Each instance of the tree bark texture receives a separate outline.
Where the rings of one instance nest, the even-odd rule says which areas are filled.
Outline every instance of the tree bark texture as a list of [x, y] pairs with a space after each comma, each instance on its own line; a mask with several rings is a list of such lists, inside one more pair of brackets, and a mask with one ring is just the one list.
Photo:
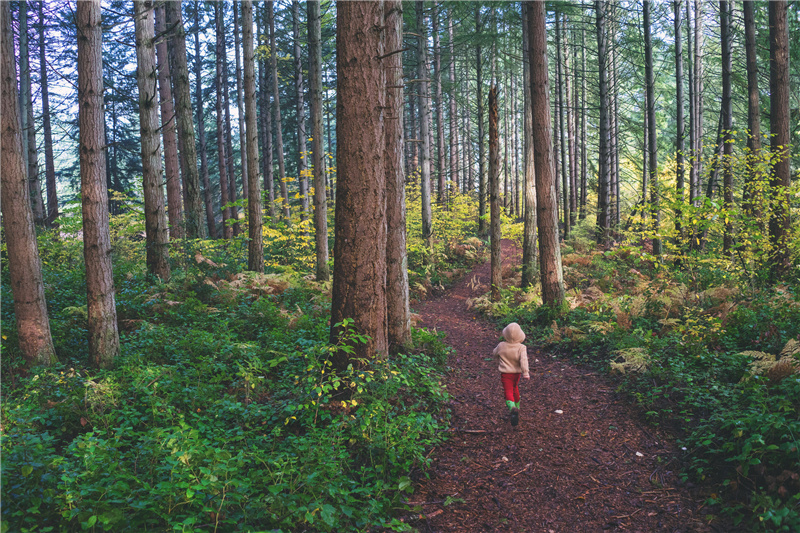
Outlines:
[[181, 12], [181, 2], [173, 0], [165, 1], [167, 28], [175, 28], [170, 42], [170, 65], [176, 109], [177, 127], [181, 151], [182, 173], [185, 202], [186, 235], [190, 238], [206, 238], [205, 226], [202, 222], [203, 210], [197, 164], [197, 156], [191, 106], [191, 100], [184, 27]]
[[243, 81], [246, 128], [246, 168], [250, 175], [242, 181], [248, 185], [248, 270], [256, 272], [264, 272], [264, 263], [262, 223], [261, 181], [258, 174], [259, 170], [259, 153], [257, 120], [254, 45], [253, 26], [253, 5], [251, 0], [244, 0], [242, 4], [243, 76]]
[[[486, 176], [484, 164], [485, 150], [485, 144], [483, 90], [482, 61], [482, 48], [479, 43], [476, 47], [476, 90], [478, 133], [478, 185], [479, 207], [478, 235], [485, 236], [488, 232], [488, 224], [486, 218]], [[479, 40], [481, 38], [482, 30], [482, 24], [480, 14], [481, 8], [480, 4], [476, 4], [475, 11], [476, 35]]]
[[434, 3], [431, 15], [433, 39], [435, 96], [436, 130], [436, 142], [437, 148], [436, 157], [437, 177], [438, 181], [437, 194], [437, 199], [440, 204], [445, 203], [447, 196], [447, 190], [445, 168], [446, 155], [445, 148], [444, 130], [443, 107], [444, 107], [442, 87], [441, 56], [439, 26], [439, 12], [437, 4]]
[[422, 237], [427, 249], [426, 262], [431, 260], [433, 249], [433, 233], [431, 171], [431, 147], [430, 136], [431, 118], [429, 81], [430, 73], [427, 56], [427, 33], [424, 22], [423, 9], [423, 0], [416, 0], [417, 31], [422, 35], [418, 39], [418, 56], [419, 102], [421, 169]]
[[14, 303], [14, 311], [20, 351], [30, 366], [55, 364], [56, 360], [55, 350], [52, 342], [32, 210], [24, 155], [17, 94], [17, 81], [10, 2], [1, 2], [0, 7], [0, 130], [1, 137], [0, 164], [3, 170], [0, 174], [0, 197], [8, 262], [8, 272]]
[[529, 2], [523, 2], [522, 7], [523, 63], [524, 123], [524, 177], [523, 181], [524, 199], [524, 218], [522, 270], [521, 287], [526, 288], [534, 284], [537, 277], [537, 264], [536, 244], [537, 236], [535, 176], [534, 167], [534, 153], [531, 96], [529, 41]]
[[343, 330], [342, 323], [346, 318], [352, 320], [351, 326], [357, 333], [368, 336], [366, 342], [353, 345], [353, 354], [338, 351], [335, 358], [336, 367], [345, 368], [352, 358], [371, 358], [384, 355], [388, 352], [386, 294], [386, 239], [387, 235], [386, 216], [385, 130], [384, 125], [386, 105], [386, 78], [383, 63], [385, 33], [392, 29], [375, 30], [383, 25], [383, 1], [364, 1], [360, 2], [343, 2], [337, 6], [337, 73], [338, 87], [336, 135], [337, 139], [337, 184], [335, 218], [334, 273], [333, 277], [331, 323], [331, 343], [337, 343]]
[[[322, 116], [322, 63], [321, 40], [321, 17], [320, 2], [310, 1], [307, 5], [307, 17], [309, 44], [309, 76], [311, 132], [311, 160], [314, 191], [313, 198], [314, 206], [316, 281], [326, 281], [331, 277], [328, 264], [329, 254], [328, 243], [327, 200], [324, 167], [323, 131]], [[402, 142], [398, 147], [402, 176]], [[402, 77], [402, 64], [399, 72]], [[402, 105], [398, 111], [402, 112]]]
[[570, 229], [569, 222], [569, 214], [570, 210], [569, 203], [568, 176], [568, 162], [564, 115], [565, 115], [565, 106], [564, 87], [569, 76], [565, 73], [565, 61], [563, 56], [562, 37], [562, 23], [563, 17], [561, 13], [556, 13], [555, 21], [556, 23], [556, 36], [557, 62], [556, 69], [557, 81], [556, 90], [557, 94], [558, 134], [558, 140], [560, 152], [560, 161], [563, 225], [563, 234], [565, 239], [568, 238]]
[[282, 197], [283, 211], [283, 217], [287, 226], [291, 226], [291, 217], [288, 190], [286, 182], [286, 175], [284, 153], [284, 148], [282, 134], [282, 125], [280, 105], [279, 84], [279, 79], [277, 67], [277, 58], [278, 50], [276, 44], [274, 17], [274, 1], [268, 0], [268, 7], [269, 28], [270, 36], [270, 49], [271, 67], [273, 78], [273, 96], [275, 127], [275, 149], [278, 165], [278, 175]]
[[[269, 72], [272, 65], [262, 56], [259, 62], [260, 88], [261, 97], [261, 117], [263, 144], [264, 149], [261, 155], [262, 170], [264, 183], [264, 188], [267, 192], [268, 212], [271, 222], [275, 221], [275, 198], [272, 147], [272, 138], [271, 115], [269, 97], [272, 85], [269, 81]], [[268, 36], [265, 36], [259, 28], [259, 36], [264, 36], [263, 46], [268, 46]], [[258, 21], [263, 20], [266, 16], [264, 8]], [[268, 31], [269, 25], [267, 21], [264, 25], [264, 31]]]
[[224, 23], [222, 15], [222, 2], [214, 3], [214, 9], [216, 28], [215, 68], [216, 106], [217, 148], [218, 168], [220, 187], [220, 201], [223, 225], [223, 238], [231, 239], [233, 235], [233, 228], [230, 222], [232, 215], [229, 204], [231, 200], [229, 195], [230, 191], [229, 180], [233, 177], [228, 174], [229, 168], [227, 164], [228, 154], [225, 140], [224, 109], [225, 104], [223, 87], [226, 83], [223, 66], [225, 54], [222, 36]]
[[500, 197], [499, 144], [497, 86], [491, 86], [488, 98], [489, 118], [489, 170], [490, 216], [491, 295], [492, 301], [499, 301], [502, 284], [501, 229]]
[[77, 3], [76, 12], [78, 47], [79, 146], [80, 162], [84, 252], [86, 271], [89, 349], [90, 358], [95, 365], [102, 368], [110, 367], [120, 351], [112, 267], [109, 228], [108, 195], [106, 184], [106, 166], [104, 132], [102, 46], [101, 11], [100, 0], [88, 0]]
[[543, 303], [553, 307], [560, 307], [564, 301], [564, 288], [559, 239], [557, 205], [558, 201], [555, 184], [557, 178], [554, 173], [553, 160], [552, 133], [549, 96], [550, 91], [547, 63], [547, 37], [545, 25], [545, 3], [532, 1], [528, 3], [529, 41], [532, 115], [532, 123], [537, 201], [537, 215], [539, 239], [540, 273]]
[[694, 19], [695, 23], [694, 30], [694, 42], [695, 46], [694, 63], [694, 79], [695, 87], [694, 91], [695, 125], [695, 144], [693, 148], [693, 163], [695, 180], [693, 184], [694, 194], [691, 201], [696, 204], [700, 194], [703, 163], [703, 101], [703, 23], [703, 6], [701, 0], [694, 0]]
[[449, 104], [450, 104], [449, 122], [450, 136], [450, 173], [451, 189], [455, 194], [459, 189], [459, 160], [458, 153], [459, 147], [458, 134], [458, 130], [456, 122], [457, 118], [456, 93], [455, 84], [456, 79], [455, 74], [455, 52], [453, 22], [453, 10], [451, 6], [448, 12], [448, 27], [450, 59], [449, 72], [449, 79], [451, 87]]
[[[161, 134], [163, 138], [163, 146], [167, 199], [167, 212], [169, 219], [169, 233], [172, 238], [184, 238], [183, 204], [179, 169], [177, 133], [172, 91], [170, 80], [171, 77], [166, 39], [161, 39], [156, 48], [161, 118]], [[155, 32], [162, 35], [166, 28], [164, 7], [160, 6], [156, 8]], [[203, 143], [201, 138], [201, 148]]]
[[40, 78], [42, 109], [42, 124], [44, 140], [46, 188], [47, 194], [47, 214], [46, 221], [48, 225], [53, 225], [58, 215], [58, 203], [54, 162], [53, 143], [49, 101], [49, 89], [45, 47], [45, 30], [46, 24], [43, 12], [43, 2], [38, 2], [39, 24], [39, 42]]
[[[222, 21], [217, 37], [221, 42], [222, 77], [223, 81], [222, 88], [224, 119], [224, 127], [222, 131], [225, 141], [225, 162], [227, 170], [228, 192], [230, 216], [232, 220], [231, 230], [233, 236], [238, 236], [241, 232], [237, 202], [238, 198], [238, 190], [234, 160], [234, 154], [232, 140], [233, 133], [230, 114], [230, 79], [228, 70], [227, 43], [227, 33], [224, 14], [224, 4], [222, 4], [220, 13]], [[244, 158], [244, 153], [239, 154]]]
[[212, 189], [210, 185], [206, 138], [205, 133], [205, 117], [202, 93], [202, 61], [200, 52], [199, 25], [199, 1], [195, 0], [195, 7], [195, 85], [196, 119], [198, 126], [198, 143], [200, 155], [200, 176], [203, 186], [203, 199], [209, 238], [217, 240], [216, 222], [214, 213]]
[[298, 0], [292, 0], [292, 19], [294, 50], [294, 64], [297, 126], [298, 158], [297, 162], [299, 191], [301, 199], [301, 220], [307, 220], [309, 209], [308, 178], [308, 154], [306, 142], [307, 137], [306, 132], [304, 98], [304, 85], [300, 39], [299, 4]]
[[682, 0], [673, 0], [675, 47], [675, 61], [676, 99], [676, 180], [677, 206], [675, 210], [675, 217], [676, 231], [679, 241], [683, 242], [681, 221], [682, 215], [682, 208], [685, 198], [685, 160], [684, 156], [685, 146], [684, 94], [683, 79], [683, 61], [681, 27], [681, 8]]
[[403, 114], [403, 79], [402, 54], [395, 52], [403, 48], [402, 26], [403, 22], [403, 3], [399, 0], [389, 0], [384, 3], [386, 32], [385, 55], [383, 62], [387, 90], [384, 128], [386, 136], [385, 164], [386, 186], [386, 214], [387, 230], [386, 263], [387, 336], [390, 349], [395, 353], [410, 343], [410, 312], [406, 233], [405, 180], [403, 154], [404, 137]]
[[[240, 37], [239, 28], [242, 23], [239, 17], [238, 2], [234, 1], [233, 3], [234, 25], [234, 42], [235, 54], [236, 86], [240, 150], [242, 181], [242, 196], [246, 201], [249, 197], [248, 178], [249, 178], [248, 167], [247, 134], [245, 128], [245, 116], [243, 100], [242, 75], [243, 77], [240, 55]], [[252, 2], [251, 5], [251, 20], [252, 18]]]
[[148, 272], [166, 282], [170, 277], [169, 248], [169, 232], [164, 205], [164, 196], [162, 186], [162, 170], [160, 137], [158, 132], [159, 126], [159, 113], [157, 85], [158, 77], [156, 62], [154, 13], [153, 2], [149, 0], [136, 0], [134, 4], [134, 18], [136, 42], [137, 71], [137, 82], [139, 94], [139, 110], [143, 180], [143, 194], [145, 221], [146, 261]]
[[655, 84], [652, 51], [651, 23], [650, 18], [651, 0], [645, 0], [643, 7], [643, 18], [645, 42], [645, 58], [647, 105], [648, 140], [650, 196], [652, 219], [654, 234], [652, 242], [654, 255], [661, 255], [662, 251], [661, 240], [658, 236], [660, 229], [660, 194], [657, 170], [657, 131], [655, 119]]
[[609, 170], [609, 106], [607, 68], [606, 39], [606, 22], [605, 5], [602, 0], [595, 1], [598, 63], [599, 71], [599, 94], [600, 98], [599, 127], [598, 170], [597, 242], [603, 246], [608, 246], [610, 223], [610, 193]]
[[791, 184], [789, 145], [791, 141], [790, 137], [789, 78], [789, 39], [787, 19], [787, 1], [777, 0], [769, 3], [770, 79], [770, 120], [771, 150], [775, 160], [771, 182], [772, 194], [772, 211], [769, 223], [769, 233], [773, 251], [773, 264], [776, 274], [781, 275], [788, 270], [790, 257], [789, 252], [790, 218], [788, 189]]
[[[756, 39], [754, 7], [753, 0], [745, 0], [743, 4], [747, 79], [748, 93], [748, 137], [747, 146], [749, 150], [749, 171], [747, 176], [743, 195], [746, 211], [754, 214], [754, 206], [759, 204], [756, 194], [756, 183], [759, 177], [756, 167], [761, 152], [760, 101], [758, 82], [757, 44]], [[756, 209], [755, 214], [761, 214]]]
[[733, 150], [732, 121], [733, 117], [731, 77], [732, 73], [732, 49], [730, 28], [731, 22], [730, 1], [722, 0], [719, 2], [720, 16], [720, 27], [722, 66], [722, 116], [723, 124], [722, 128], [723, 154], [721, 162], [723, 174], [723, 205], [726, 212], [724, 225], [723, 246], [724, 253], [731, 253], [733, 245], [733, 225], [732, 221], [733, 197], [733, 173], [732, 164]]

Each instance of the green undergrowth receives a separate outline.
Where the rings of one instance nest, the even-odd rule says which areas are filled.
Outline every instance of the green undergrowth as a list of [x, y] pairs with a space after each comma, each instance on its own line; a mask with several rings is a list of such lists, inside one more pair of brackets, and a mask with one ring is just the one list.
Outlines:
[[620, 246], [607, 251], [597, 251], [581, 231], [562, 248], [568, 308], [556, 311], [540, 305], [538, 287], [525, 291], [507, 286], [500, 303], [485, 302], [483, 308], [500, 322], [519, 321], [530, 340], [549, 352], [608, 372], [640, 407], [651, 424], [662, 426], [676, 436], [683, 451], [683, 479], [704, 485], [711, 496], [706, 511], [710, 520], [714, 512], [741, 527], [756, 531], [799, 531], [800, 527], [800, 286], [795, 278], [774, 286], [758, 282], [768, 276], [741, 271], [725, 261], [702, 255], [684, 256], [679, 264], [658, 261], [643, 246]]
[[[414, 328], [412, 348], [386, 360], [357, 361], [344, 371], [335, 371], [328, 360], [341, 343], [329, 343], [330, 283], [315, 282], [303, 257], [310, 253], [303, 233], [277, 225], [264, 232], [284, 242], [268, 244], [275, 253], [267, 261], [267, 274], [242, 273], [247, 251], [244, 241], [177, 241], [172, 248], [173, 275], [167, 284], [149, 278], [144, 271], [143, 243], [112, 220], [116, 295], [122, 350], [112, 370], [93, 370], [87, 362], [85, 288], [80, 241], [70, 238], [64, 223], [61, 237], [43, 233], [40, 244], [53, 335], [60, 362], [52, 368], [25, 369], [19, 356], [7, 275], [3, 274], [2, 519], [2, 531], [368, 531], [376, 529], [407, 529], [396, 517], [412, 488], [411, 476], [425, 472], [429, 450], [443, 440], [449, 416], [444, 406], [448, 396], [441, 384], [448, 349], [437, 334]], [[353, 342], [359, 339], [351, 329], [345, 329]]]

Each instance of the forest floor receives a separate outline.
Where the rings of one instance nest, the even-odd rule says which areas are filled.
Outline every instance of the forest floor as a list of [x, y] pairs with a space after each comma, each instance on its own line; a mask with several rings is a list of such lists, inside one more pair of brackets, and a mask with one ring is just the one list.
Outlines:
[[[500, 329], [468, 307], [467, 300], [485, 294], [490, 278], [490, 264], [485, 262], [466, 275], [444, 294], [416, 305], [424, 327], [446, 333], [445, 342], [453, 347], [447, 383], [452, 408], [451, 439], [433, 451], [429, 479], [420, 475], [408, 504], [415, 512], [404, 519], [421, 532], [507, 531], [556, 533], [619, 531], [646, 532], [707, 532], [731, 530], [708, 521], [703, 502], [709, 495], [690, 489], [678, 479], [677, 446], [656, 428], [647, 426], [637, 408], [615, 391], [615, 385], [609, 378], [528, 346], [531, 380], [520, 380], [521, 413], [518, 427], [510, 424], [499, 375], [491, 354], [500, 339]], [[503, 264], [518, 265], [522, 252], [510, 241], [502, 241]]]

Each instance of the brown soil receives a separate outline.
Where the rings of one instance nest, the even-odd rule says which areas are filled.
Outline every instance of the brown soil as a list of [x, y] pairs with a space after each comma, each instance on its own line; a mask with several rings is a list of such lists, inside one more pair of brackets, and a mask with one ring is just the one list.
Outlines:
[[[408, 503], [414, 512], [403, 518], [421, 532], [509, 531], [546, 533], [619, 531], [660, 532], [704, 532], [725, 530], [704, 521], [703, 498], [680, 484], [676, 473], [678, 448], [656, 429], [646, 426], [636, 408], [615, 391], [615, 385], [605, 377], [528, 346], [531, 380], [521, 380], [521, 415], [518, 427], [511, 427], [499, 375], [490, 354], [500, 339], [500, 329], [467, 307], [466, 300], [484, 293], [490, 278], [490, 265], [486, 262], [461, 279], [445, 294], [417, 306], [425, 327], [447, 333], [445, 341], [456, 350], [450, 358], [447, 388], [452, 397], [451, 439], [433, 452], [429, 478], [420, 478]], [[502, 241], [504, 264], [517, 265], [521, 251], [509, 241]]]

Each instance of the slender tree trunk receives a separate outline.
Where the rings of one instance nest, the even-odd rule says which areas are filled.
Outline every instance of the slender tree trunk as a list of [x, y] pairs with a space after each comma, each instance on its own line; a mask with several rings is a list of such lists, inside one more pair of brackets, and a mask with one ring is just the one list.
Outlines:
[[430, 128], [431, 114], [430, 109], [429, 72], [427, 54], [427, 32], [424, 24], [423, 9], [423, 4], [421, 0], [416, 1], [417, 31], [422, 35], [418, 39], [418, 64], [419, 98], [421, 166], [422, 224], [422, 237], [429, 253], [426, 257], [426, 262], [432, 260], [433, 244], [433, 224], [431, 202], [431, 161]]
[[769, 233], [772, 246], [772, 261], [775, 275], [779, 276], [789, 271], [790, 253], [789, 241], [790, 231], [789, 188], [791, 184], [789, 145], [791, 141], [790, 136], [789, 79], [789, 46], [787, 16], [787, 1], [777, 0], [769, 3], [768, 10], [769, 16], [770, 66], [770, 118], [771, 150], [775, 159], [771, 183], [772, 195], [772, 212], [769, 221]]
[[78, 64], [79, 132], [84, 253], [86, 272], [89, 349], [90, 358], [96, 366], [106, 368], [112, 365], [120, 350], [111, 257], [111, 247], [109, 229], [108, 196], [106, 184], [106, 161], [104, 151], [104, 135], [101, 8], [99, 0], [77, 2], [76, 9]]
[[[170, 78], [169, 60], [166, 40], [162, 39], [156, 46], [161, 117], [161, 134], [163, 138], [164, 152], [164, 159], [167, 199], [167, 212], [169, 219], [169, 233], [172, 238], [183, 238], [184, 232], [182, 197], [179, 169], [176, 124]], [[155, 32], [162, 35], [166, 29], [164, 9], [163, 5], [156, 8]]]
[[530, 60], [529, 46], [530, 40], [529, 33], [529, 16], [530, 2], [523, 2], [522, 7], [523, 72], [524, 116], [524, 177], [523, 181], [524, 199], [524, 218], [522, 272], [521, 287], [526, 288], [534, 284], [537, 277], [537, 256], [536, 251], [537, 229], [536, 197], [534, 163], [533, 123], [531, 99]]
[[448, 28], [450, 57], [449, 74], [449, 78], [451, 87], [450, 92], [450, 109], [449, 118], [450, 140], [450, 173], [451, 189], [455, 194], [459, 189], [459, 180], [458, 133], [458, 129], [456, 124], [457, 110], [455, 94], [456, 94], [455, 83], [455, 53], [453, 23], [453, 8], [448, 9]]
[[[483, 90], [482, 63], [482, 48], [479, 43], [476, 47], [476, 88], [478, 131], [478, 165], [479, 173], [478, 177], [479, 185], [479, 213], [478, 234], [482, 236], [486, 236], [488, 232], [488, 226], [486, 218], [486, 179], [484, 163], [485, 151], [485, 146]], [[482, 29], [482, 25], [480, 16], [481, 4], [476, 4], [475, 12], [476, 30], [476, 37], [481, 40]]]
[[146, 251], [146, 263], [148, 272], [166, 282], [170, 277], [169, 248], [169, 233], [164, 205], [162, 182], [161, 148], [158, 131], [159, 127], [157, 81], [158, 75], [156, 67], [154, 9], [152, 0], [137, 0], [134, 4], [134, 16], [136, 43], [137, 71], [137, 82], [139, 94], [139, 110], [143, 180], [143, 195], [145, 219]]
[[518, 84], [514, 82], [515, 77], [512, 73], [511, 78], [511, 116], [512, 144], [512, 173], [514, 184], [514, 214], [518, 220], [522, 214], [521, 208], [522, 204], [521, 200], [520, 163], [519, 153], [520, 153], [518, 110], [517, 104], [518, 98]]
[[573, 81], [571, 94], [569, 88], [566, 94], [571, 95], [572, 106], [570, 106], [568, 101], [568, 129], [570, 170], [569, 176], [570, 203], [570, 227], [575, 226], [577, 221], [578, 199], [577, 175], [578, 171], [577, 152], [578, 108], [578, 73], [577, 54], [573, 58], [573, 71], [571, 77]]
[[730, 28], [731, 21], [730, 2], [721, 0], [719, 4], [720, 12], [720, 26], [722, 65], [722, 110], [723, 128], [723, 157], [721, 162], [723, 171], [723, 203], [726, 214], [725, 219], [723, 243], [723, 250], [726, 254], [732, 252], [733, 242], [733, 226], [732, 222], [733, 196], [733, 170], [731, 166], [733, 154], [732, 119], [732, 91], [731, 87], [732, 55]]
[[695, 202], [697, 175], [696, 177], [697, 168], [695, 164], [696, 157], [695, 148], [697, 144], [696, 135], [697, 131], [696, 103], [692, 46], [693, 39], [692, 20], [692, 0], [687, 0], [686, 7], [687, 66], [687, 72], [689, 123], [689, 146], [688, 150], [689, 160], [688, 171], [689, 169], [689, 204], [694, 206]]
[[195, 27], [195, 99], [196, 119], [198, 126], [198, 141], [200, 156], [200, 176], [203, 186], [203, 200], [205, 208], [206, 220], [208, 231], [208, 236], [212, 239], [218, 239], [213, 204], [213, 196], [209, 178], [209, 170], [205, 129], [205, 117], [202, 93], [202, 61], [200, 53], [200, 42], [199, 37], [200, 33], [199, 14], [200, 5], [199, 1], [195, 1], [194, 23]]
[[[249, 200], [249, 194], [248, 177], [249, 179], [248, 164], [247, 135], [245, 129], [245, 117], [243, 100], [242, 79], [243, 74], [240, 56], [240, 40], [239, 29], [240, 25], [238, 9], [238, 1], [233, 1], [234, 28], [235, 62], [236, 88], [240, 150], [242, 181], [242, 196], [244, 200]], [[252, 1], [250, 7], [252, 11]], [[250, 29], [252, 33], [252, 23]]]
[[469, 103], [469, 91], [465, 86], [465, 107], [464, 112], [466, 116], [466, 131], [464, 136], [466, 140], [466, 151], [465, 149], [467, 176], [464, 192], [468, 194], [472, 194], [475, 188], [473, 156], [472, 127], [471, 118], [472, 114]]
[[23, 144], [27, 161], [27, 171], [35, 225], [45, 225], [45, 211], [38, 169], [38, 153], [35, 132], [36, 131], [33, 113], [31, 82], [31, 72], [29, 56], [28, 13], [28, 0], [22, 0], [19, 4], [19, 35], [20, 93], [22, 104], [23, 133], [26, 137], [26, 142]]
[[581, 170], [580, 187], [581, 191], [580, 196], [580, 211], [579, 218], [582, 220], [586, 218], [587, 212], [588, 180], [587, 153], [587, 123], [586, 118], [587, 112], [586, 89], [586, 50], [585, 29], [581, 28], [581, 35], [582, 44], [581, 49], [582, 70], [581, 81]]
[[654, 232], [653, 245], [653, 253], [658, 257], [662, 252], [661, 240], [658, 236], [660, 229], [660, 194], [657, 171], [657, 132], [655, 120], [654, 73], [652, 51], [652, 45], [650, 19], [651, 0], [645, 0], [643, 10], [645, 41], [645, 61], [647, 84], [647, 112], [648, 118], [649, 176], [651, 196], [650, 197]]
[[608, 115], [609, 107], [607, 71], [606, 40], [606, 21], [605, 6], [603, 0], [596, 0], [595, 4], [600, 94], [598, 176], [597, 240], [604, 247], [608, 245], [610, 224], [609, 199], [610, 188], [609, 177], [609, 119]]
[[403, 22], [403, 3], [399, 0], [388, 0], [384, 3], [386, 32], [385, 55], [383, 62], [387, 88], [385, 118], [386, 147], [385, 154], [387, 242], [386, 249], [387, 274], [386, 279], [387, 321], [388, 342], [392, 351], [396, 351], [408, 345], [410, 341], [410, 320], [408, 272], [406, 246], [406, 225], [405, 182], [403, 154], [403, 83], [402, 54], [395, 52], [403, 48], [402, 26]]
[[444, 169], [446, 159], [444, 131], [442, 81], [440, 39], [439, 30], [439, 16], [438, 5], [434, 2], [431, 16], [433, 37], [435, 95], [436, 115], [437, 173], [438, 183], [437, 200], [441, 205], [446, 201], [447, 195], [446, 174]]
[[[321, 15], [319, 2], [311, 1], [307, 3], [307, 17], [309, 44], [309, 83], [310, 95], [312, 170], [314, 185], [314, 206], [316, 277], [317, 281], [327, 281], [330, 276], [328, 261], [329, 254], [328, 247], [327, 203], [324, 169], [324, 157], [322, 123], [322, 64], [321, 41]], [[403, 176], [402, 159], [402, 141], [398, 148], [401, 167], [399, 173]], [[402, 63], [398, 74], [402, 80]], [[402, 113], [402, 100], [400, 106], [396, 111]], [[398, 58], [402, 57], [397, 53]]]
[[[261, 132], [263, 139], [264, 150], [261, 156], [262, 170], [264, 182], [264, 188], [267, 192], [268, 211], [271, 224], [275, 219], [275, 197], [272, 148], [272, 138], [271, 115], [269, 97], [272, 85], [269, 81], [269, 73], [270, 67], [263, 54], [259, 61], [261, 105]], [[259, 24], [259, 38], [263, 38], [262, 46], [268, 46], [268, 37], [264, 35]], [[266, 16], [264, 8], [258, 20], [263, 21]], [[269, 23], [264, 23], [264, 31], [268, 31]]]
[[214, 8], [216, 31], [215, 63], [216, 71], [215, 85], [216, 89], [216, 115], [218, 168], [220, 185], [220, 200], [223, 224], [223, 238], [231, 239], [233, 235], [233, 229], [230, 223], [232, 215], [229, 204], [230, 200], [229, 195], [230, 191], [227, 161], [228, 155], [225, 140], [223, 84], [226, 85], [223, 66], [225, 55], [222, 33], [222, 28], [224, 24], [222, 13], [223, 3], [219, 2], [214, 4]]
[[259, 154], [257, 120], [253, 20], [253, 5], [251, 0], [243, 0], [242, 5], [242, 33], [243, 45], [242, 54], [244, 71], [243, 80], [246, 128], [247, 138], [244, 144], [246, 148], [246, 168], [250, 175], [242, 181], [249, 186], [247, 207], [248, 213], [248, 270], [258, 272], [264, 272], [264, 265], [262, 219], [261, 182], [258, 175], [259, 165]]
[[563, 206], [562, 210], [564, 223], [563, 228], [564, 239], [568, 238], [570, 229], [569, 218], [570, 209], [569, 202], [568, 169], [567, 144], [565, 136], [565, 124], [564, 120], [565, 108], [564, 86], [567, 84], [568, 75], [565, 71], [565, 60], [563, 56], [562, 39], [562, 25], [563, 15], [558, 13], [556, 15], [557, 79], [558, 130], [558, 136], [560, 152], [560, 166], [562, 185], [561, 189]]
[[545, 25], [545, 6], [543, 2], [528, 2], [529, 38], [532, 115], [532, 124], [536, 181], [540, 262], [540, 273], [543, 303], [559, 309], [564, 303], [564, 289], [559, 240], [558, 219], [556, 207], [558, 203], [555, 187], [556, 178], [552, 161], [553, 157], [547, 59], [547, 35]]
[[27, 182], [26, 163], [24, 156], [17, 95], [17, 81], [10, 2], [1, 2], [0, 7], [0, 127], [1, 136], [0, 163], [3, 170], [0, 174], [0, 198], [8, 263], [8, 273], [12, 292], [19, 347], [29, 366], [50, 365], [57, 361], [51, 335], [30, 197], [30, 190]]
[[283, 206], [283, 217], [287, 226], [291, 226], [291, 217], [288, 190], [286, 182], [286, 173], [284, 155], [284, 148], [282, 136], [282, 125], [280, 105], [279, 86], [279, 79], [277, 67], [277, 58], [278, 50], [276, 44], [274, 17], [274, 1], [268, 0], [268, 16], [270, 36], [270, 49], [271, 67], [273, 78], [273, 96], [275, 127], [275, 150], [278, 162], [278, 174]]
[[294, 60], [296, 103], [296, 111], [298, 134], [298, 174], [299, 190], [301, 198], [301, 220], [307, 220], [309, 207], [307, 158], [308, 154], [306, 142], [306, 131], [304, 101], [303, 72], [302, 67], [299, 22], [299, 4], [298, 0], [292, 0], [293, 37], [294, 45]]
[[675, 44], [675, 54], [676, 104], [676, 178], [677, 206], [675, 210], [675, 223], [678, 242], [683, 246], [682, 214], [685, 197], [685, 167], [685, 161], [684, 157], [685, 145], [684, 97], [683, 86], [683, 66], [681, 24], [681, 6], [682, 0], [674, 0], [673, 5]]
[[218, 29], [218, 38], [221, 42], [221, 47], [218, 51], [222, 62], [222, 90], [224, 121], [224, 128], [220, 133], [224, 135], [225, 145], [225, 162], [227, 170], [228, 194], [230, 205], [230, 218], [234, 221], [231, 228], [233, 236], [238, 236], [241, 232], [239, 221], [238, 207], [236, 203], [238, 199], [238, 191], [234, 161], [234, 154], [232, 142], [232, 130], [230, 114], [229, 76], [228, 69], [226, 26], [224, 16], [225, 3], [221, 1], [220, 15], [221, 25]]
[[761, 179], [756, 167], [760, 157], [761, 148], [760, 107], [760, 98], [758, 84], [758, 74], [757, 51], [754, 6], [753, 0], [745, 0], [743, 4], [744, 10], [744, 20], [746, 63], [748, 86], [748, 138], [747, 145], [749, 152], [749, 171], [747, 175], [743, 196], [746, 211], [760, 219], [760, 202], [758, 196], [758, 183]]
[[[620, 220], [620, 181], [619, 162], [620, 158], [619, 135], [619, 91], [617, 61], [618, 54], [616, 46], [612, 46], [610, 55], [611, 65], [610, 71], [611, 87], [610, 106], [612, 111], [609, 115], [610, 138], [609, 155], [610, 162], [609, 167], [609, 187], [610, 191], [609, 198], [610, 209], [613, 213], [609, 220], [609, 225], [619, 226]], [[616, 43], [619, 24], [618, 18], [613, 25], [612, 42]], [[612, 4], [612, 13], [616, 14], [617, 4]]]
[[490, 236], [491, 260], [491, 297], [493, 301], [499, 301], [502, 284], [501, 268], [502, 264], [501, 250], [500, 203], [499, 146], [498, 115], [497, 86], [491, 86], [489, 93], [489, 166], [490, 210], [491, 225]]
[[186, 235], [190, 238], [205, 238], [206, 234], [202, 218], [203, 209], [200, 190], [193, 120], [192, 119], [191, 102], [184, 27], [181, 15], [180, 2], [170, 0], [165, 3], [167, 28], [174, 28], [172, 38], [169, 42], [170, 67], [176, 108], [177, 125], [180, 151], [185, 202]]
[[702, 63], [703, 55], [703, 25], [702, 21], [703, 17], [701, 0], [694, 0], [695, 12], [695, 17], [694, 38], [695, 44], [694, 67], [694, 74], [695, 88], [694, 92], [695, 100], [694, 104], [696, 121], [695, 144], [693, 148], [695, 173], [694, 192], [693, 198], [695, 205], [700, 195], [703, 160], [703, 71]]
[[53, 225], [59, 215], [54, 163], [53, 142], [49, 101], [49, 90], [45, 46], [45, 20], [43, 12], [43, 2], [38, 2], [39, 26], [39, 44], [40, 78], [42, 109], [42, 123], [44, 140], [46, 185], [47, 197], [47, 217], [45, 222], [49, 225]]
[[388, 353], [386, 297], [386, 172], [385, 165], [386, 133], [384, 127], [386, 104], [386, 83], [385, 70], [381, 58], [384, 54], [384, 40], [392, 28], [384, 27], [383, 31], [375, 31], [376, 23], [383, 25], [383, 2], [342, 2], [337, 7], [337, 73], [338, 87], [336, 132], [337, 144], [337, 185], [335, 215], [335, 238], [330, 341], [336, 344], [345, 327], [343, 321], [347, 319], [352, 321], [349, 328], [366, 337], [366, 342], [353, 345], [351, 355], [342, 350], [335, 354], [336, 367], [343, 368], [354, 358], [371, 359]]

